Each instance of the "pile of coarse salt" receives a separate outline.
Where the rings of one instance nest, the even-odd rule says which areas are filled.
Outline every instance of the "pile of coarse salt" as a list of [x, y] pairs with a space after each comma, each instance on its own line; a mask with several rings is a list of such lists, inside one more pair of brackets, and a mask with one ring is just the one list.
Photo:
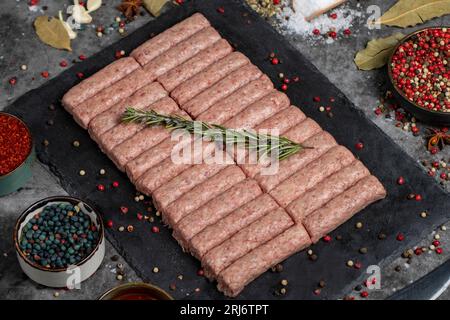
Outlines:
[[[351, 28], [356, 21], [363, 16], [363, 12], [360, 10], [349, 9], [348, 5], [343, 5], [319, 16], [307, 22], [305, 13], [312, 12], [312, 8], [302, 8], [302, 10], [294, 10], [291, 6], [285, 5], [278, 15], [278, 19], [280, 26], [285, 32], [297, 34], [307, 39], [314, 39], [321, 40], [326, 39], [327, 42], [332, 42], [337, 38], [347, 36], [351, 33]], [[303, 0], [295, 0], [298, 2], [302, 2], [302, 5], [309, 2]], [[358, 2], [357, 8], [361, 7]], [[300, 4], [297, 4], [297, 9]], [[328, 0], [323, 1], [329, 2]]]

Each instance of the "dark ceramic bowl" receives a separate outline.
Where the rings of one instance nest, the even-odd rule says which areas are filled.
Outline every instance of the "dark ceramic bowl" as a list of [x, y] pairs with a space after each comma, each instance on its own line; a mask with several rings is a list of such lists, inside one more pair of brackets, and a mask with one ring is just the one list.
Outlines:
[[422, 121], [433, 125], [444, 126], [450, 126], [450, 113], [443, 112], [439, 112], [431, 110], [426, 109], [420, 106], [414, 102], [409, 100], [405, 94], [401, 89], [397, 88], [393, 80], [392, 67], [392, 63], [393, 57], [401, 45], [403, 44], [413, 36], [426, 30], [440, 29], [445, 28], [450, 28], [445, 26], [435, 27], [423, 28], [412, 33], [404, 37], [395, 48], [388, 61], [388, 73], [390, 85], [393, 93], [400, 105], [403, 109], [409, 112], [413, 115], [418, 119]]
[[4, 175], [0, 175], [0, 197], [11, 193], [16, 191], [20, 188], [24, 186], [27, 181], [31, 178], [32, 173], [31, 166], [35, 159], [35, 155], [33, 143], [33, 139], [30, 131], [26, 125], [22, 120], [15, 116], [4, 112], [0, 112], [0, 115], [5, 115], [9, 117], [17, 119], [27, 130], [30, 136], [31, 140], [31, 147], [28, 155], [22, 163], [16, 168], [10, 172]]

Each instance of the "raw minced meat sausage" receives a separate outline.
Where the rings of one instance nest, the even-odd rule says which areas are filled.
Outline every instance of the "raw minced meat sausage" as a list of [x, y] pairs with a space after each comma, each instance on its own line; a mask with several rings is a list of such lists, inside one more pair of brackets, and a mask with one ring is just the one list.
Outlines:
[[98, 137], [121, 122], [121, 118], [127, 107], [132, 106], [139, 109], [146, 107], [168, 95], [168, 94], [159, 83], [155, 82], [143, 87], [130, 96], [121, 101], [109, 109], [94, 117], [89, 124], [89, 134], [94, 141], [98, 141]]
[[231, 237], [240, 230], [244, 228], [263, 216], [270, 211], [280, 208], [273, 198], [267, 194], [261, 194], [260, 196], [240, 207], [216, 223], [207, 227], [191, 239], [189, 247], [190, 252], [197, 258], [200, 259], [210, 250]]
[[201, 13], [195, 13], [195, 14], [152, 38], [131, 52], [130, 56], [134, 57], [142, 66], [146, 64], [172, 47], [191, 36], [195, 33], [211, 25], [209, 22]]
[[203, 50], [187, 61], [164, 74], [158, 77], [157, 79], [163, 86], [169, 92], [173, 90], [178, 86], [206, 68], [232, 52], [232, 47], [225, 39], [221, 39], [209, 47]]
[[232, 159], [228, 156], [226, 152], [223, 152], [224, 161], [219, 163], [203, 163], [192, 167], [185, 171], [157, 189], [153, 194], [153, 200], [157, 210], [161, 211], [167, 207], [171, 203], [177, 199], [185, 193], [201, 183], [205, 181], [222, 170], [228, 165], [233, 163]]
[[255, 180], [247, 179], [235, 185], [225, 192], [207, 203], [177, 223], [173, 228], [174, 230], [173, 235], [183, 248], [188, 249], [190, 239], [208, 226], [213, 224], [223, 218], [228, 214], [246, 203], [251, 201], [262, 193], [262, 192]]
[[104, 89], [112, 85], [113, 84], [139, 68], [139, 65], [136, 60], [130, 57], [126, 57], [115, 61], [108, 65], [91, 76], [85, 79], [77, 85], [71, 88], [64, 96], [62, 100], [63, 106], [71, 113], [74, 108], [86, 100], [92, 97]]
[[237, 233], [220, 245], [207, 253], [201, 260], [204, 270], [205, 276], [211, 279], [217, 278], [220, 272], [235, 261], [257, 247], [274, 238], [293, 225], [293, 221], [284, 209], [278, 208], [259, 219]]
[[327, 203], [326, 205], [310, 214], [309, 216], [305, 218], [303, 223], [305, 227], [310, 235], [313, 242], [317, 242], [320, 238], [327, 234], [349, 219], [355, 214], [374, 202], [384, 198], [386, 195], [386, 191], [383, 186], [375, 176], [369, 176], [362, 179], [355, 185]]
[[[120, 123], [115, 126], [100, 136], [98, 140], [99, 145], [102, 150], [107, 154], [111, 152], [113, 148], [117, 146], [128, 139], [132, 137], [137, 133], [145, 128], [147, 126], [143, 123]], [[178, 105], [169, 97], [165, 97], [150, 105], [146, 106], [142, 108], [136, 108], [144, 111], [148, 111], [152, 110], [160, 113], [169, 115], [174, 113], [179, 110]], [[158, 127], [160, 129], [164, 128]]]
[[187, 102], [231, 73], [249, 63], [249, 59], [240, 52], [233, 52], [222, 59], [211, 65], [207, 68], [181, 84], [170, 93], [170, 94], [179, 105], [183, 105]]
[[352, 163], [323, 181], [307, 192], [302, 195], [291, 203], [286, 209], [291, 216], [297, 223], [301, 223], [309, 214], [318, 209], [337, 196], [370, 174], [369, 170], [358, 160], [356, 160]]
[[355, 158], [351, 152], [346, 148], [342, 146], [336, 146], [319, 158], [297, 172], [274, 189], [270, 193], [281, 206], [285, 208], [294, 200], [306, 191], [312, 188], [318, 183], [339, 170], [353, 162]]
[[310, 148], [305, 149], [294, 155], [280, 162], [276, 174], [266, 175], [262, 172], [258, 173], [253, 179], [257, 180], [265, 192], [269, 192], [296, 172], [324, 154], [326, 152], [337, 144], [335, 140], [328, 132], [322, 131], [304, 142], [303, 145]]
[[193, 35], [189, 38], [171, 48], [145, 65], [143, 68], [155, 77], [159, 77], [168, 72], [172, 69], [178, 66], [194, 56], [202, 50], [208, 47], [221, 39], [219, 34], [213, 27], [206, 27], [206, 28]]
[[186, 103], [181, 105], [181, 108], [195, 118], [205, 111], [215, 103], [224, 98], [225, 98], [243, 86], [254, 80], [255, 80], [262, 76], [262, 72], [257, 67], [252, 64], [249, 64], [238, 69], [227, 76]]
[[86, 129], [93, 118], [99, 114], [110, 108], [122, 100], [130, 96], [135, 92], [149, 83], [153, 82], [154, 78], [149, 76], [142, 68], [134, 71], [122, 79], [101, 91], [93, 97], [86, 100], [74, 108], [72, 111], [73, 116], [76, 122], [81, 126]]
[[249, 283], [265, 272], [273, 266], [281, 262], [290, 256], [312, 244], [310, 238], [304, 227], [300, 224], [296, 224], [282, 233], [282, 234], [260, 246], [246, 255], [236, 261], [220, 273], [218, 279], [218, 289], [228, 296], [233, 297], [237, 296], [244, 288]]
[[234, 165], [231, 165], [226, 168], [207, 180], [186, 193], [168, 206], [163, 212], [163, 221], [173, 227], [177, 223], [184, 217], [200, 207], [204, 204], [230, 188], [234, 185], [245, 179], [245, 175], [240, 168]]
[[195, 119], [216, 124], [221, 124], [230, 119], [244, 109], [244, 108], [260, 99], [267, 94], [273, 89], [273, 84], [269, 78], [265, 75], [262, 75], [259, 79], [252, 81], [225, 98], [217, 102]]

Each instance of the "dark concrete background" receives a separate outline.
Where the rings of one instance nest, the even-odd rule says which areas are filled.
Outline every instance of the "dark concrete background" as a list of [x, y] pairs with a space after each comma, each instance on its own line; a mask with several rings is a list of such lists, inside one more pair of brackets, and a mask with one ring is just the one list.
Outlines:
[[[30, 10], [26, 0], [1, 1], [0, 8], [2, 27], [0, 31], [0, 71], [1, 75], [0, 98], [0, 110], [24, 93], [43, 84], [47, 80], [41, 76], [41, 72], [48, 71], [51, 77], [57, 76], [64, 69], [58, 65], [61, 60], [66, 60], [69, 64], [81, 54], [89, 56], [121, 38], [117, 30], [101, 38], [97, 37], [94, 25], [110, 26], [119, 12], [114, 8], [121, 0], [104, 0], [104, 5], [97, 11], [93, 13], [93, 23], [78, 33], [78, 38], [72, 41], [73, 52], [60, 51], [44, 45], [37, 39], [32, 26], [34, 19], [41, 14], [56, 15], [59, 10], [64, 10], [72, 1], [41, 0], [37, 10]], [[364, 47], [367, 41], [375, 37], [386, 36], [398, 30], [394, 28], [383, 28], [379, 30], [369, 30], [366, 25], [366, 10], [369, 5], [379, 5], [383, 12], [393, 4], [394, 0], [380, 0], [360, 1], [350, 0], [347, 7], [363, 12], [362, 17], [356, 19], [352, 28], [352, 36], [329, 43], [322, 41], [312, 41], [307, 37], [291, 34], [288, 30], [278, 29], [297, 48], [305, 55], [337, 86], [382, 129], [388, 134], [411, 156], [419, 161], [425, 159], [433, 159], [424, 148], [423, 139], [415, 137], [395, 126], [392, 120], [376, 117], [373, 111], [379, 104], [379, 98], [384, 92], [384, 71], [361, 72], [355, 69], [353, 58], [356, 51]], [[82, 284], [81, 290], [71, 291], [58, 291], [41, 287], [28, 280], [18, 266], [11, 240], [12, 227], [18, 214], [29, 205], [35, 201], [45, 197], [65, 193], [56, 180], [43, 165], [36, 163], [33, 168], [34, 178], [20, 191], [0, 199], [0, 247], [0, 298], [15, 299], [53, 299], [56, 292], [60, 293], [58, 299], [95, 299], [105, 290], [118, 284], [115, 272], [117, 262], [113, 262], [110, 258], [118, 253], [108, 244], [106, 257], [101, 269], [90, 279]], [[437, 255], [432, 251], [414, 258], [409, 265], [400, 257], [394, 261], [386, 261], [382, 266], [382, 290], [370, 291], [370, 297], [376, 299], [384, 298], [430, 271], [448, 258], [450, 249], [450, 237], [448, 232], [437, 230], [417, 246], [428, 247], [436, 232], [440, 235], [445, 254]], [[147, 13], [125, 27], [127, 32], [131, 32], [151, 19]], [[124, 263], [126, 272], [125, 281], [135, 281], [139, 279], [120, 257], [119, 262]], [[432, 20], [425, 25], [448, 25], [450, 21], [449, 17]], [[449, 158], [449, 152], [445, 150], [434, 159]], [[16, 86], [11, 86], [8, 81], [11, 77], [17, 77]], [[450, 289], [441, 298], [450, 299]], [[272, 18], [271, 22], [277, 25], [277, 18]], [[27, 67], [26, 71], [20, 70], [24, 63]], [[395, 271], [397, 266], [401, 266], [401, 272]], [[411, 30], [399, 30], [405, 33]]]

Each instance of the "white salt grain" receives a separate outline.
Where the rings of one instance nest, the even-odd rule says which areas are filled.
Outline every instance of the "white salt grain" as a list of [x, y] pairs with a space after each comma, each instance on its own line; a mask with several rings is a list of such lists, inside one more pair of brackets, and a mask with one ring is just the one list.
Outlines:
[[[291, 6], [285, 6], [278, 15], [278, 21], [281, 28], [286, 32], [290, 34], [296, 34], [306, 39], [316, 40], [324, 40], [323, 35], [325, 35], [332, 31], [336, 32], [338, 36], [342, 35], [344, 30], [350, 29], [357, 20], [363, 16], [363, 12], [358, 10], [350, 9], [346, 4], [329, 12], [321, 15], [311, 21], [307, 21], [305, 15], [298, 10], [294, 11]], [[336, 19], [330, 18], [330, 13], [334, 13], [338, 16]], [[335, 40], [329, 37], [326, 40], [327, 43], [331, 43]], [[320, 31], [320, 35], [315, 35], [314, 32], [316, 29]]]

